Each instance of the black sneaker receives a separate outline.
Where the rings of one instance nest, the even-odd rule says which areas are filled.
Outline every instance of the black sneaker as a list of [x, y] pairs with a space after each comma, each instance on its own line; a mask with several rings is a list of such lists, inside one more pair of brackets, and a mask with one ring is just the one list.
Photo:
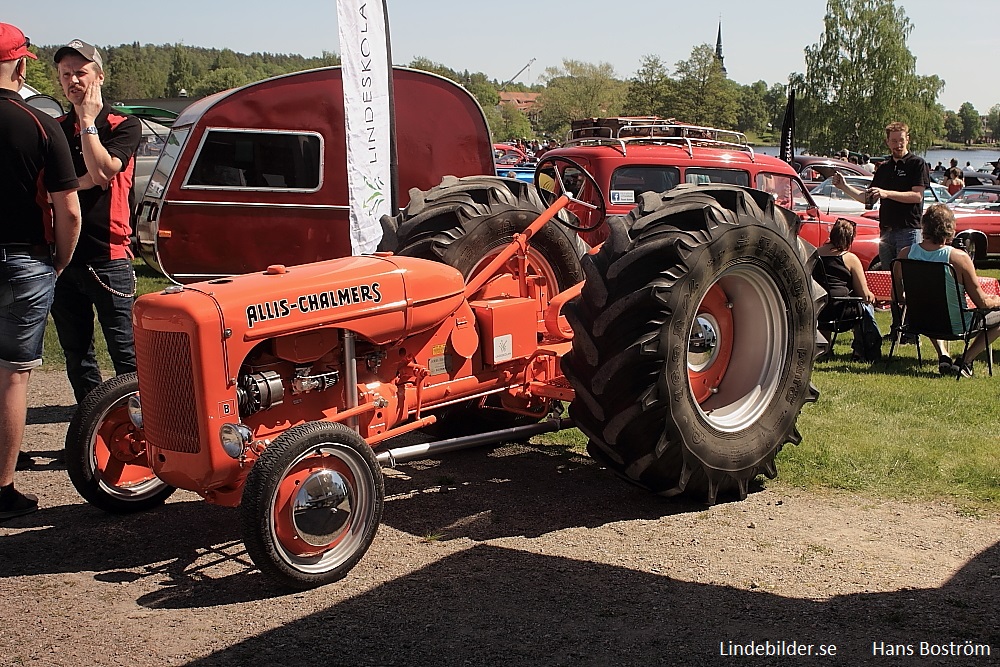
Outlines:
[[955, 359], [954, 367], [956, 375], [960, 375], [962, 377], [969, 378], [973, 377], [973, 362], [965, 362], [961, 356]]
[[953, 361], [948, 355], [943, 355], [939, 357], [939, 374], [945, 376], [954, 376], [960, 371]]
[[0, 501], [0, 521], [2, 521], [34, 512], [38, 509], [38, 498], [32, 494], [22, 494], [15, 490], [11, 489], [6, 498]]

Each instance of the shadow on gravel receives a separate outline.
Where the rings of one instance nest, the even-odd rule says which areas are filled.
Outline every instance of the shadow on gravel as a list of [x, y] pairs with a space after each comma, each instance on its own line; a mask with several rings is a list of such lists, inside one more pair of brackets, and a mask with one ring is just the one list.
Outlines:
[[[409, 534], [446, 539], [466, 537], [479, 541], [508, 536], [534, 536], [571, 527], [595, 527], [609, 522], [657, 518], [671, 514], [705, 510], [702, 504], [656, 497], [615, 477], [588, 458], [558, 446], [511, 444], [448, 454], [442, 458], [403, 465], [386, 475], [387, 502], [383, 522]], [[119, 516], [109, 515], [85, 504], [47, 508], [4, 525], [20, 528], [38, 528], [6, 536], [0, 546], [0, 578], [64, 572], [95, 572], [99, 581], [128, 582], [148, 577], [166, 578], [162, 589], [139, 598], [138, 603], [151, 608], [198, 608], [270, 597], [288, 592], [271, 586], [255, 569], [242, 545], [236, 511], [195, 500], [169, 503], [151, 512]], [[233, 563], [242, 571], [233, 575]]]
[[[151, 577], [161, 581], [161, 589], [140, 598], [137, 602], [148, 607], [205, 607], [261, 599], [288, 592], [272, 586], [256, 572], [242, 545], [235, 510], [217, 507], [197, 501], [169, 503], [151, 512], [120, 516], [109, 515], [84, 504], [40, 509], [35, 513], [12, 521], [4, 526], [30, 529], [3, 538], [0, 544], [0, 578], [60, 573], [96, 572], [95, 580], [123, 583]], [[240, 571], [231, 575], [234, 563]]]
[[[387, 474], [385, 482], [387, 499], [383, 522], [410, 534], [444, 540], [465, 537], [479, 541], [512, 536], [532, 537], [572, 527], [596, 527], [611, 522], [656, 518], [682, 513], [705, 511], [706, 505], [691, 500], [660, 497], [622, 480], [587, 457], [555, 445], [509, 444], [493, 449], [475, 449], [452, 453], [440, 459], [412, 462], [398, 468], [399, 474]], [[720, 498], [721, 503], [734, 498]]]
[[68, 423], [72, 418], [76, 409], [76, 405], [50, 405], [52, 406], [32, 407], [28, 407], [26, 425]]
[[[674, 580], [666, 576], [480, 544], [369, 592], [187, 664], [194, 666], [323, 664], [328, 665], [456, 665], [730, 665], [895, 664], [940, 664], [941, 658], [920, 658], [920, 642], [991, 644], [994, 657], [946, 659], [947, 664], [992, 664], [1000, 639], [994, 620], [999, 597], [994, 577], [1000, 569], [1000, 546], [994, 546], [975, 559], [942, 588], [844, 596], [825, 601], [785, 598], [768, 593]], [[836, 658], [780, 657], [727, 657], [719, 649], [752, 641], [810, 644], [836, 645]], [[872, 656], [872, 642], [913, 645], [913, 657]], [[972, 605], [956, 605], [956, 592], [977, 591]]]

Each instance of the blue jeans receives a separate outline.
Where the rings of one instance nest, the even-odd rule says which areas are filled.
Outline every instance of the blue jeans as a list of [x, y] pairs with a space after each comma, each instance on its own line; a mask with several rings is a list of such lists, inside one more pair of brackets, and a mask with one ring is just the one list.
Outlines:
[[26, 254], [9, 254], [0, 248], [0, 366], [18, 372], [30, 370], [41, 365], [45, 327], [52, 303], [56, 274], [50, 260], [30, 256]]
[[94, 313], [95, 309], [103, 332], [116, 375], [122, 375], [136, 370], [134, 342], [131, 314], [134, 301], [135, 276], [131, 261], [127, 259], [118, 259], [89, 265], [70, 265], [60, 276], [56, 284], [52, 314], [56, 327], [60, 344], [66, 357], [67, 373], [78, 403], [103, 381], [94, 350]]
[[[901, 250], [921, 241], [921, 230], [912, 228], [881, 230], [879, 249], [879, 257], [882, 270], [889, 271], [892, 260], [896, 259]], [[900, 309], [893, 303], [891, 307], [893, 332], [898, 329], [901, 315]]]

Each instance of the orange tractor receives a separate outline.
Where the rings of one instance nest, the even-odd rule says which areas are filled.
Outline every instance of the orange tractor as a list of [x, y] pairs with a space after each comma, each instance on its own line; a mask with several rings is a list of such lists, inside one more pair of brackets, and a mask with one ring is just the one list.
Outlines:
[[[798, 443], [796, 420], [804, 403], [818, 396], [809, 380], [817, 347], [816, 316], [825, 295], [811, 278], [812, 247], [797, 236], [799, 220], [762, 191], [727, 185], [684, 185], [662, 194], [644, 193], [632, 213], [605, 219], [601, 190], [582, 166], [556, 156], [539, 165], [535, 185], [487, 175], [448, 179], [427, 191], [411, 191], [408, 208], [383, 224], [396, 250], [296, 266], [274, 265], [260, 272], [170, 288], [137, 299], [133, 313], [139, 373], [110, 379], [81, 404], [67, 434], [67, 463], [72, 481], [87, 501], [109, 512], [131, 512], [158, 506], [177, 488], [192, 490], [214, 504], [239, 507], [246, 550], [263, 573], [292, 588], [309, 588], [340, 579], [361, 559], [374, 538], [383, 509], [382, 465], [575, 426], [589, 438], [589, 454], [622, 478], [666, 496], [692, 491], [713, 502], [719, 492], [743, 495], [756, 475], [775, 476], [774, 456], [786, 442]], [[581, 219], [609, 225], [607, 242], [592, 250], [581, 239]], [[417, 445], [393, 446], [395, 436], [431, 426], [446, 439]], [[569, 419], [561, 416], [561, 403], [570, 402]], [[542, 173], [555, 184], [539, 188]]]

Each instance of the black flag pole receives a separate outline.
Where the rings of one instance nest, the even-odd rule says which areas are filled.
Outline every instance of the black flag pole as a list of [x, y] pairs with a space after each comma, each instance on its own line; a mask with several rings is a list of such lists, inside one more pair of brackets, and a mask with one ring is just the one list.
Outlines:
[[779, 148], [779, 158], [791, 165], [794, 155], [794, 138], [795, 128], [794, 105], [795, 94], [794, 88], [789, 87], [789, 94], [782, 126]]

